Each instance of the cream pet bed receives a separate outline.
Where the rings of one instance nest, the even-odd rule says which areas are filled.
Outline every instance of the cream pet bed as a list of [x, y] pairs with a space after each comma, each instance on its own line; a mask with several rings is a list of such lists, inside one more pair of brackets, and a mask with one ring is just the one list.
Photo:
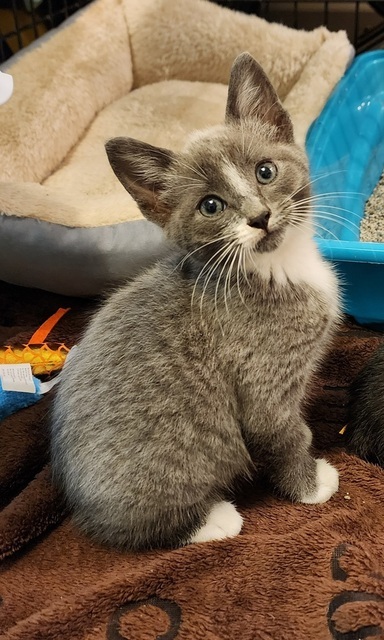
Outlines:
[[285, 27], [221, 8], [205, 0], [96, 0], [61, 29], [14, 61], [6, 70], [13, 75], [15, 88], [12, 99], [0, 108], [0, 279], [16, 284], [40, 288], [71, 295], [96, 295], [107, 286], [129, 277], [168, 250], [159, 229], [143, 219], [135, 204], [110, 170], [103, 144], [109, 137], [127, 135], [176, 150], [180, 149], [189, 131], [217, 123], [223, 120], [229, 70], [236, 55], [246, 49], [262, 64], [293, 118], [297, 139], [303, 144], [308, 127], [321, 110], [332, 89], [343, 74], [354, 52], [344, 32], [331, 33], [322, 27], [312, 32], [295, 31]]

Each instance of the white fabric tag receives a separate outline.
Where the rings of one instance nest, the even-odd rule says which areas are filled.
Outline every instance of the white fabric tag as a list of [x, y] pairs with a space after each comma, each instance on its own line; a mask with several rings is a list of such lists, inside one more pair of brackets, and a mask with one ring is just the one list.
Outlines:
[[18, 364], [0, 365], [0, 380], [3, 391], [8, 391], [32, 393], [36, 391], [33, 379], [31, 365], [28, 363]]
[[70, 349], [69, 353], [68, 353], [64, 363], [63, 368], [64, 369], [73, 356], [76, 350], [77, 351], [79, 346], [75, 345]]
[[10, 98], [13, 92], [13, 77], [9, 74], [0, 71], [0, 105], [6, 103]]
[[[41, 394], [45, 394], [51, 390], [60, 380], [62, 371], [56, 377], [51, 380], [47, 382], [44, 382], [40, 384], [40, 392]], [[76, 344], [75, 346], [74, 346], [70, 349], [64, 362], [63, 369], [61, 370], [64, 370], [67, 364], [73, 355], [74, 352], [77, 348]]]
[[44, 382], [40, 384], [40, 393], [43, 395], [51, 390], [59, 381], [59, 376], [57, 376], [51, 380], [47, 382]]

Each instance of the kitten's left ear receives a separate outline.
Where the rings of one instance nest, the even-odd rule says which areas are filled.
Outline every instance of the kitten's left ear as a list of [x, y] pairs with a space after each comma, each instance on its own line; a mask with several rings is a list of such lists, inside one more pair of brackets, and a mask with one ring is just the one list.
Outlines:
[[232, 68], [230, 77], [226, 110], [226, 123], [238, 122], [244, 119], [256, 119], [276, 126], [276, 134], [279, 141], [290, 143], [294, 142], [293, 127], [289, 115], [283, 107], [273, 86], [262, 68], [249, 53], [242, 53], [236, 58]]
[[109, 161], [116, 176], [137, 203], [144, 216], [163, 227], [169, 215], [169, 211], [165, 203], [159, 199], [160, 193], [164, 189], [166, 174], [175, 157], [174, 153], [166, 149], [155, 147], [149, 144], [130, 138], [119, 137], [109, 140], [105, 146]]

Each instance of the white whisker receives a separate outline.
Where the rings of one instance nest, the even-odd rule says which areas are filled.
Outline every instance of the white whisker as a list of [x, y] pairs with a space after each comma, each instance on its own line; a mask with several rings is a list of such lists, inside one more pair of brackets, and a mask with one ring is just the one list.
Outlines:
[[214, 304], [216, 318], [219, 324], [222, 334], [224, 335], [223, 327], [222, 326], [218, 313], [217, 300], [220, 282], [220, 281], [225, 270], [226, 266], [228, 262], [231, 257], [231, 253], [229, 253], [229, 255], [224, 263], [219, 275], [217, 281], [215, 289]]
[[348, 219], [326, 210], [314, 210], [314, 216], [336, 222], [341, 222], [345, 226], [349, 225], [350, 228], [360, 230], [360, 226], [356, 224]]
[[[232, 247], [232, 253], [231, 255], [233, 256], [232, 261], [228, 269], [227, 274], [224, 285], [224, 299], [227, 315], [229, 311], [227, 301], [231, 296], [231, 288], [230, 283], [232, 272], [233, 267], [236, 259], [237, 253], [237, 249], [236, 245]], [[228, 288], [228, 294], [227, 296], [226, 292]]]
[[177, 160], [178, 163], [194, 173], [205, 181], [206, 181], [207, 177], [203, 170], [201, 166], [197, 165], [197, 169], [196, 167], [196, 163], [195, 162], [195, 166], [190, 165], [186, 162], [180, 158], [180, 155]]
[[242, 247], [242, 268], [244, 276], [244, 277], [249, 288], [251, 288], [251, 285], [248, 279], [247, 273], [246, 270], [246, 261], [248, 258], [248, 253], [250, 250], [247, 246], [247, 248]]
[[226, 243], [226, 244], [219, 256], [214, 263], [210, 268], [204, 280], [202, 293], [200, 299], [200, 313], [202, 317], [203, 300], [206, 290], [209, 284], [209, 282], [215, 271], [217, 269], [221, 262], [228, 254], [231, 251], [232, 243]]
[[243, 295], [241, 291], [240, 280], [241, 271], [242, 267], [243, 255], [243, 246], [239, 245], [237, 249], [237, 267], [236, 276], [237, 290], [241, 301], [247, 310], [249, 310], [249, 309], [246, 303]]
[[[313, 224], [314, 230], [319, 229], [320, 229], [326, 233], [331, 235], [333, 236], [335, 240], [339, 240], [335, 234], [333, 232], [319, 224], [320, 223], [313, 222]], [[302, 228], [302, 222], [294, 219], [290, 219], [288, 223], [291, 227], [296, 228]]]
[[330, 214], [332, 210], [345, 212], [354, 217], [358, 217], [358, 214], [349, 209], [330, 204], [322, 201], [322, 199], [317, 200], [309, 199], [306, 200], [302, 200], [291, 204], [285, 207], [285, 210], [290, 211], [294, 211], [298, 209], [305, 209], [309, 212], [312, 208], [312, 205], [319, 208], [330, 210]]
[[215, 243], [232, 237], [232, 234], [227, 234], [225, 235], [220, 235], [216, 237], [210, 241], [202, 245], [201, 245], [192, 251], [186, 254], [182, 259], [176, 266], [174, 270], [175, 271], [179, 266], [183, 266], [185, 261], [194, 254], [199, 251], [210, 245]]
[[[316, 209], [311, 211], [313, 220], [317, 219], [321, 219], [336, 223], [352, 231], [356, 230], [360, 233], [360, 227], [353, 222], [347, 218], [338, 215], [333, 212], [329, 212], [328, 210]], [[293, 211], [293, 215], [295, 215], [303, 220], [308, 217], [308, 212], [298, 209]]]
[[283, 205], [290, 200], [298, 193], [303, 189], [312, 185], [322, 179], [330, 176], [336, 174], [341, 173], [346, 171], [344, 170], [333, 171], [335, 172], [326, 173], [322, 174], [315, 178], [302, 185], [299, 187], [288, 196], [281, 204], [282, 205]]

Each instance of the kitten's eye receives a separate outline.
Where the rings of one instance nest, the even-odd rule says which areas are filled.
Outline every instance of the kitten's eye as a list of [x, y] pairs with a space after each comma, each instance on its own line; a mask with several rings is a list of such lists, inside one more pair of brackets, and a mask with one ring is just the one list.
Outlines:
[[264, 161], [256, 166], [256, 177], [259, 183], [263, 184], [267, 184], [272, 182], [276, 178], [277, 174], [277, 166], [272, 162]]
[[204, 198], [200, 203], [198, 207], [200, 212], [201, 213], [206, 216], [213, 216], [218, 214], [222, 212], [226, 209], [226, 204], [223, 200], [216, 196], [211, 195]]

